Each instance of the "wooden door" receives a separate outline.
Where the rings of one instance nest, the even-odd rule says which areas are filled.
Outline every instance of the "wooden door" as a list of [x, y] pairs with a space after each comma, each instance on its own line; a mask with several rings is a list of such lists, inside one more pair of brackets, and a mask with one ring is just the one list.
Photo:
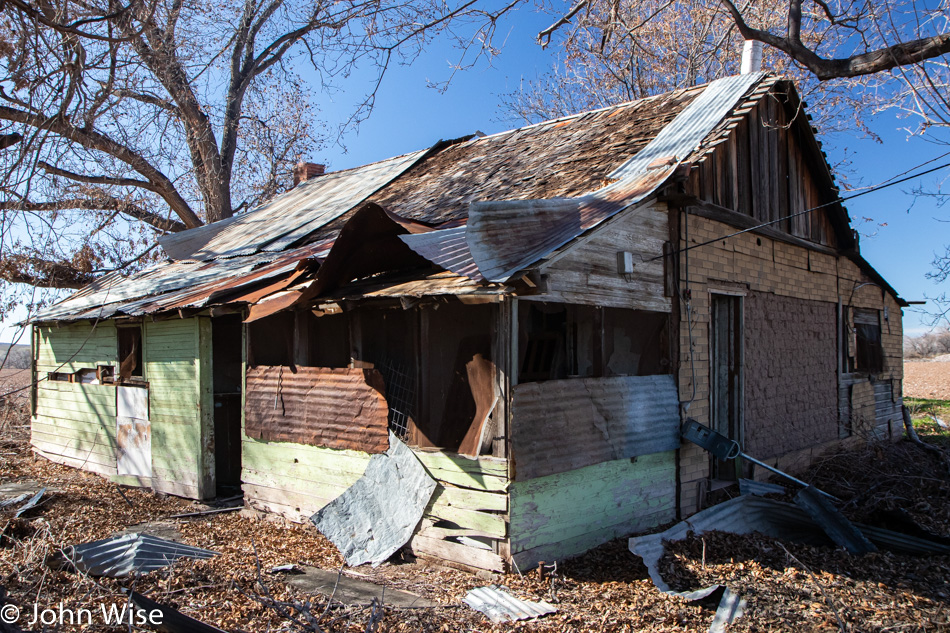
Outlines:
[[[710, 359], [711, 417], [712, 427], [720, 433], [743, 444], [742, 411], [742, 324], [741, 297], [712, 294], [711, 299], [711, 342]], [[741, 460], [723, 461], [713, 460], [713, 477], [717, 479], [736, 480], [741, 474]]]

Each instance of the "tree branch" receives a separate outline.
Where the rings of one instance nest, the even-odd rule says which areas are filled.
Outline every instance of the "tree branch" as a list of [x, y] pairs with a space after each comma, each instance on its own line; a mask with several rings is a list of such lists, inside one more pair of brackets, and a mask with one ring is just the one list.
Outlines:
[[159, 194], [190, 229], [203, 224], [185, 200], [180, 195], [171, 181], [137, 152], [96, 131], [85, 128], [78, 128], [62, 118], [50, 118], [0, 105], [0, 119], [23, 124], [39, 130], [49, 131], [86, 148], [103, 152], [123, 162], [145, 177], [154, 188], [152, 190]]
[[838, 78], [857, 77], [881, 72], [935, 58], [950, 53], [950, 34], [943, 34], [901, 43], [845, 58], [823, 58], [800, 41], [800, 14], [796, 28], [793, 12], [797, 2], [791, 2], [789, 14], [789, 34], [785, 37], [779, 37], [767, 31], [750, 27], [739, 10], [731, 0], [720, 0], [731, 16], [740, 33], [745, 39], [758, 40], [779, 50], [810, 71], [821, 81]]
[[157, 193], [157, 188], [151, 183], [147, 181], [126, 178], [80, 174], [56, 167], [44, 161], [38, 161], [37, 166], [53, 176], [60, 176], [75, 181], [90, 184], [98, 184], [112, 186], [125, 186], [143, 188]]
[[50, 211], [61, 211], [73, 209], [91, 211], [114, 211], [146, 223], [162, 232], [180, 232], [188, 228], [182, 223], [149, 211], [136, 204], [113, 197], [100, 190], [95, 190], [94, 196], [86, 198], [69, 198], [51, 201], [18, 201], [10, 200], [0, 201], [0, 210], [45, 212]]
[[39, 257], [21, 254], [5, 255], [0, 262], [0, 280], [12, 283], [22, 283], [38, 287], [49, 288], [79, 289], [93, 281], [95, 277], [91, 272], [78, 268], [71, 263], [46, 260]]

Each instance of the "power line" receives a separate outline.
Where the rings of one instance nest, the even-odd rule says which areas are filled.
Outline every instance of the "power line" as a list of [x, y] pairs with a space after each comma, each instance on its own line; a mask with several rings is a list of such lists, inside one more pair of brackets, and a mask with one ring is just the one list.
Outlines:
[[[806, 210], [768, 221], [746, 229], [740, 230], [730, 234], [711, 239], [701, 243], [682, 248], [644, 260], [640, 263], [646, 263], [658, 260], [669, 255], [675, 255], [708, 245], [719, 241], [729, 239], [736, 236], [763, 228], [779, 222], [810, 213], [817, 210], [866, 195], [928, 174], [945, 168], [950, 167], [950, 163], [946, 163], [919, 173], [895, 180], [891, 179], [866, 190], [847, 196], [840, 196], [833, 200]], [[934, 159], [923, 164], [927, 164]]]

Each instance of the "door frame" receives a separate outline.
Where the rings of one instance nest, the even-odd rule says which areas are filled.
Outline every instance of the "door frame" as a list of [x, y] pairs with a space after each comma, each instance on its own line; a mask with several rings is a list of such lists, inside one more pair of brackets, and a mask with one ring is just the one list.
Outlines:
[[[734, 401], [734, 409], [730, 406], [730, 432], [726, 434], [737, 441], [742, 449], [745, 443], [744, 390], [745, 365], [744, 356], [745, 321], [744, 314], [746, 292], [741, 291], [709, 289], [709, 353], [708, 357], [709, 377], [709, 422], [712, 429], [723, 432], [716, 415], [717, 407], [717, 394], [716, 361], [718, 354], [717, 315], [716, 302], [727, 299], [733, 301], [734, 310], [731, 327], [734, 339], [732, 352], [737, 369], [736, 384], [730, 391]], [[741, 459], [735, 459], [735, 476], [722, 477], [722, 467], [725, 462], [720, 462], [711, 456], [711, 466], [710, 473], [712, 479], [732, 479], [740, 477], [744, 467]]]

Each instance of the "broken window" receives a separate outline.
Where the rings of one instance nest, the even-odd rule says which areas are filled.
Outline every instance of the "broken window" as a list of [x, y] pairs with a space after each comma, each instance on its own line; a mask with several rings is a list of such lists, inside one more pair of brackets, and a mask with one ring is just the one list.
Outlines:
[[586, 377], [598, 375], [598, 351], [602, 349], [599, 334], [601, 330], [599, 309], [595, 307], [548, 303], [524, 302], [519, 311], [519, 356], [521, 360], [519, 378], [522, 383], [574, 377]]
[[137, 378], [141, 379], [144, 375], [144, 371], [142, 351], [142, 329], [140, 325], [123, 325], [117, 327], [117, 336], [119, 367], [119, 380], [124, 382]]
[[633, 375], [653, 375], [670, 372], [669, 353], [668, 314], [625, 309], [549, 303], [523, 302], [519, 306], [519, 344], [520, 372], [518, 378], [520, 383], [570, 378]]
[[616, 308], [604, 308], [603, 325], [605, 376], [633, 375], [655, 375], [669, 372], [669, 365], [668, 319], [667, 314]]
[[879, 314], [878, 310], [860, 309], [855, 308], [854, 312], [855, 356], [854, 355], [855, 369], [860, 372], [879, 373], [884, 370], [883, 352]]

